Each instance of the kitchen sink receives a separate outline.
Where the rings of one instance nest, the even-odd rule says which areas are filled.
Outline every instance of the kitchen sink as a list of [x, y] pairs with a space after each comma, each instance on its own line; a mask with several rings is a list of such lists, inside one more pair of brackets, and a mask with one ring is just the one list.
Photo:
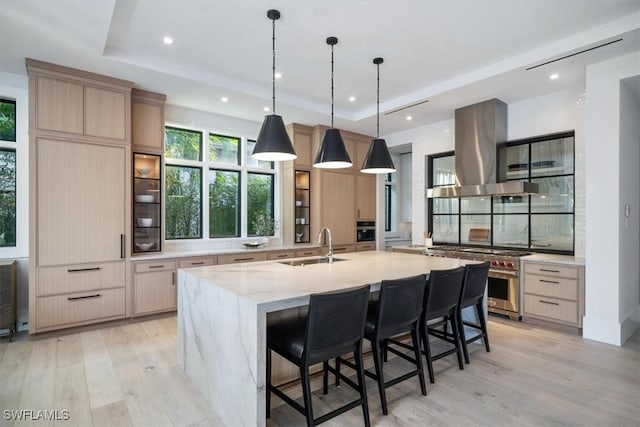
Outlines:
[[[321, 258], [297, 259], [289, 261], [279, 261], [279, 263], [292, 266], [302, 266], [316, 264], [322, 264], [329, 263], [329, 257], [323, 257]], [[344, 261], [347, 259], [337, 258], [334, 257], [333, 260], [335, 262]]]

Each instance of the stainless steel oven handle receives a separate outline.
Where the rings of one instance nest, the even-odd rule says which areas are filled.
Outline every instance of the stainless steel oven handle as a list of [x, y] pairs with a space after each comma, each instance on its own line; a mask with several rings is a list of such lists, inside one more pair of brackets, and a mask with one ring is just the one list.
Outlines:
[[516, 271], [505, 271], [491, 270], [490, 268], [489, 273], [489, 277], [508, 279], [514, 278], [518, 278], [520, 272]]

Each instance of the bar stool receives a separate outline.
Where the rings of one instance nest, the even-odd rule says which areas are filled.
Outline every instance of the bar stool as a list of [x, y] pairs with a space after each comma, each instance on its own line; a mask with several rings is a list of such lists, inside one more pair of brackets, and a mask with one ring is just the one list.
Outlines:
[[[427, 284], [421, 321], [423, 348], [427, 362], [427, 366], [431, 383], [435, 382], [433, 366], [434, 361], [455, 353], [457, 356], [459, 368], [464, 369], [462, 358], [462, 352], [459, 335], [458, 318], [458, 305], [464, 282], [465, 266], [447, 270], [431, 270]], [[430, 335], [454, 345], [454, 347], [432, 356], [429, 340]], [[441, 321], [431, 324], [427, 323], [436, 319], [442, 319]], [[435, 328], [440, 325], [444, 325], [442, 330]]]
[[[460, 338], [465, 361], [469, 365], [469, 358], [467, 344], [471, 343], [480, 339], [484, 340], [486, 351], [490, 352], [486, 319], [484, 314], [483, 299], [487, 283], [487, 279], [490, 266], [489, 262], [478, 264], [470, 264], [466, 266], [464, 285], [460, 297], [460, 301], [458, 305], [458, 322]], [[464, 322], [462, 318], [462, 309], [475, 306], [479, 323]], [[468, 339], [466, 338], [464, 326], [468, 326], [480, 331], [480, 333]]]
[[[308, 313], [305, 317], [289, 319], [272, 325], [267, 328], [267, 391], [266, 395], [267, 419], [270, 415], [270, 392], [274, 393], [299, 412], [305, 416], [308, 426], [319, 424], [358, 406], [362, 407], [365, 427], [370, 425], [363, 365], [362, 360], [362, 345], [369, 292], [369, 285], [350, 290], [318, 294], [311, 294]], [[322, 362], [327, 366], [329, 360], [346, 354], [353, 352], [357, 370], [357, 384], [345, 377], [345, 382], [359, 392], [359, 398], [318, 418], [314, 418], [313, 413], [309, 375], [309, 366]], [[304, 406], [300, 405], [271, 383], [271, 349], [299, 367], [300, 372]]]
[[[382, 280], [379, 301], [370, 301], [365, 326], [365, 338], [371, 342], [375, 368], [375, 373], [365, 369], [365, 375], [377, 380], [383, 414], [388, 415], [385, 389], [417, 375], [419, 379], [422, 395], [426, 395], [426, 388], [420, 348], [420, 339], [419, 325], [426, 280], [426, 274], [395, 280]], [[385, 382], [383, 374], [383, 348], [414, 364], [416, 369]], [[341, 358], [336, 358], [336, 386], [340, 382], [340, 365], [344, 364], [356, 370], [355, 365]], [[412, 346], [389, 339], [408, 332], [411, 332]], [[414, 358], [407, 355], [388, 345], [389, 342], [414, 351]]]

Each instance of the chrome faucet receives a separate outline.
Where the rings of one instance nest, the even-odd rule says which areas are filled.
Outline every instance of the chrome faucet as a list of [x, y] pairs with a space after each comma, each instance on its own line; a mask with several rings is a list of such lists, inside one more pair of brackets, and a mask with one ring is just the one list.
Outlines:
[[318, 244], [321, 244], [323, 234], [326, 230], [328, 237], [329, 250], [326, 256], [327, 256], [330, 264], [333, 263], [333, 254], [332, 239], [332, 235], [331, 230], [327, 227], [322, 227], [322, 228], [319, 233], [318, 238]]

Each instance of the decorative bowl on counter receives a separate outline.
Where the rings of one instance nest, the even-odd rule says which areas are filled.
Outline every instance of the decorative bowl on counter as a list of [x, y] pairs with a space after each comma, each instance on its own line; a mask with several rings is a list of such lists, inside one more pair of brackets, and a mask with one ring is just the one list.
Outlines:
[[153, 218], [143, 217], [136, 219], [137, 225], [141, 227], [149, 227], [151, 226], [153, 222]]
[[136, 171], [139, 176], [143, 178], [149, 177], [148, 176], [151, 171], [151, 169], [149, 168], [136, 168]]
[[135, 196], [135, 200], [136, 202], [145, 203], [150, 203], [154, 202], [155, 198], [155, 196], [153, 195], [148, 195], [140, 194], [142, 195], [137, 195]]
[[243, 245], [246, 248], [250, 249], [254, 249], [258, 248], [264, 244], [264, 242], [244, 242]]
[[138, 242], [134, 244], [136, 245], [136, 247], [141, 250], [148, 250], [152, 248], [154, 244], [154, 242], [148, 242], [144, 243], [142, 242]]

